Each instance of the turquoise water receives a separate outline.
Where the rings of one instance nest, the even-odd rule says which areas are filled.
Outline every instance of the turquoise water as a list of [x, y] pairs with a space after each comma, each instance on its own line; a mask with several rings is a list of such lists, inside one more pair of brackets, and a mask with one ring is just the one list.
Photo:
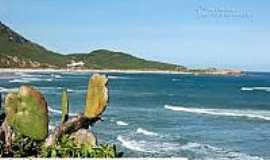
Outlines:
[[[98, 137], [99, 142], [115, 143], [120, 150], [124, 152], [126, 157], [187, 157], [191, 159], [270, 159], [270, 74], [266, 73], [249, 73], [243, 76], [205, 76], [183, 75], [155, 74], [118, 74], [108, 73], [109, 81], [109, 85], [110, 103], [103, 117], [104, 121], [98, 123], [92, 128]], [[45, 96], [50, 107], [51, 127], [56, 126], [60, 119], [59, 111], [60, 105], [60, 99], [62, 87], [68, 87], [71, 99], [71, 115], [75, 115], [83, 110], [85, 94], [90, 73], [18, 73], [14, 74], [10, 73], [0, 73], [0, 91], [5, 92], [12, 91], [22, 84], [28, 83], [40, 89]]]

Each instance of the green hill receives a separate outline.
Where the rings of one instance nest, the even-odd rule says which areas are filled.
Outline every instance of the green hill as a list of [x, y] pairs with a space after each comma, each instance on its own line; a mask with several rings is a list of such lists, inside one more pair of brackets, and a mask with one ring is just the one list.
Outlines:
[[135, 57], [126, 53], [120, 52], [115, 52], [103, 49], [97, 50], [87, 54], [77, 54], [63, 55], [49, 50], [39, 45], [28, 40], [19, 34], [15, 32], [7, 26], [0, 22], [0, 68], [66, 68], [68, 64], [79, 62], [85, 63], [81, 68], [86, 69], [118, 69], [141, 70], [168, 70], [172, 71], [179, 70], [185, 70], [185, 67], [172, 64], [150, 61], [141, 58]]
[[66, 60], [65, 56], [48, 50], [45, 48], [26, 39], [17, 33], [12, 30], [8, 27], [0, 22], [0, 67], [10, 67], [12, 68], [17, 67], [21, 68], [28, 67], [32, 68], [53, 67], [64, 67], [67, 61]]
[[110, 50], [99, 49], [101, 50], [96, 50], [88, 54], [76, 54], [68, 55], [69, 59], [72, 59], [76, 61], [82, 61], [85, 63], [85, 67], [95, 69], [125, 69], [144, 70], [173, 70], [182, 69], [185, 67], [174, 65], [175, 64], [170, 64], [158, 62], [145, 60], [137, 57], [132, 56], [126, 53], [109, 51]]

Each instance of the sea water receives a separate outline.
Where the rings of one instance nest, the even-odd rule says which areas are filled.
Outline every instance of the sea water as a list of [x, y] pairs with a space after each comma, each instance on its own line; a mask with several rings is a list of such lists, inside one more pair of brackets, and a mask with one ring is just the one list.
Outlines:
[[[109, 105], [103, 116], [104, 121], [98, 122], [92, 128], [93, 132], [97, 135], [99, 143], [112, 143], [116, 144], [119, 150], [123, 152], [125, 157], [187, 157], [190, 159], [238, 159], [245, 160], [270, 159], [270, 73], [250, 73], [240, 76], [220, 76], [161, 74], [130, 74], [108, 73], [109, 82], [108, 86], [109, 90]], [[0, 73], [0, 92], [7, 93], [7, 92], [16, 91], [19, 86], [23, 84], [30, 84], [41, 90], [48, 102], [50, 119], [50, 128], [57, 126], [60, 120], [60, 99], [63, 88], [67, 88], [70, 96], [70, 117], [74, 116], [83, 111], [88, 80], [92, 73]]]

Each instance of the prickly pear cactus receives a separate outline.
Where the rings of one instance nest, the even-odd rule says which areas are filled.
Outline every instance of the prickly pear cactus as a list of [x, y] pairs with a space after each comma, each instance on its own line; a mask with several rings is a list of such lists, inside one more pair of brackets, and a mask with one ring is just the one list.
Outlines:
[[105, 75], [94, 74], [90, 79], [89, 81], [87, 94], [86, 99], [86, 104], [85, 111], [84, 113], [86, 117], [91, 118], [96, 118], [100, 116], [104, 111], [106, 107], [108, 99], [108, 90], [106, 86], [107, 84], [108, 79], [107, 78]]
[[69, 98], [66, 87], [63, 91], [61, 101], [61, 105], [62, 115], [61, 122], [63, 123], [67, 121], [68, 120], [69, 106]]
[[21, 86], [18, 92], [10, 93], [7, 96], [5, 100], [5, 111], [7, 120], [9, 125], [17, 131], [23, 135], [31, 137], [33, 139], [38, 140], [42, 140], [46, 138], [48, 133], [48, 113], [47, 104], [42, 94], [31, 86]]

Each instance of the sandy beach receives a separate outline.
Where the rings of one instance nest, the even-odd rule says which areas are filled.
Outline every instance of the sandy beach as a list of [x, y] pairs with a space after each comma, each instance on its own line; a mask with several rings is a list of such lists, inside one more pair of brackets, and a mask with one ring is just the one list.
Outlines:
[[152, 70], [147, 71], [139, 70], [106, 70], [108, 69], [103, 70], [85, 69], [30, 69], [12, 68], [0, 68], [0, 73], [9, 72], [23, 72], [27, 73], [40, 72], [44, 73], [53, 72], [57, 73], [70, 72], [79, 72], [86, 73], [84, 72], [99, 73], [124, 73], [133, 74], [131, 73], [138, 74], [144, 74], [148, 73], [155, 74], [193, 74], [192, 72], [188, 72], [172, 71], [160, 71]]

